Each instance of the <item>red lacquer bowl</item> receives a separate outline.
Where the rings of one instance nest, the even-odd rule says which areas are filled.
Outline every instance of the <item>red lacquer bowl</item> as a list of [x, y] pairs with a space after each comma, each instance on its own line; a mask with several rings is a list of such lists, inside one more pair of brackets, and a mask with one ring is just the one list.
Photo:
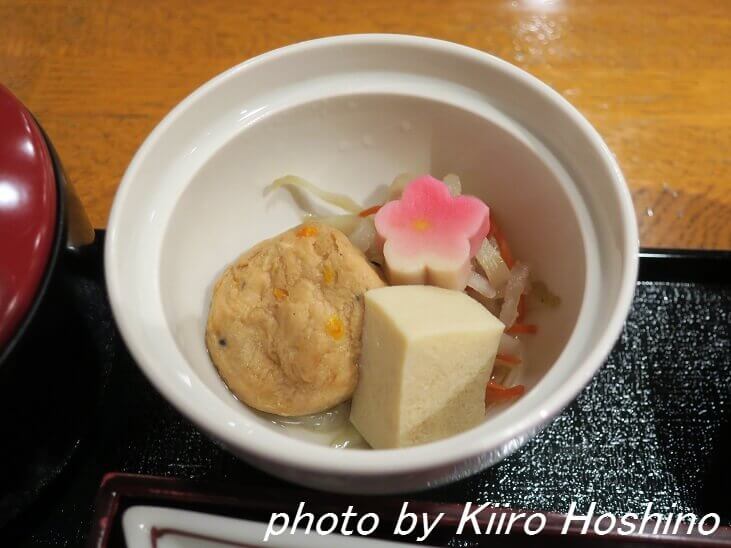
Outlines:
[[61, 164], [49, 138], [28, 110], [5, 88], [0, 85], [0, 438], [10, 450], [0, 452], [0, 529], [26, 509], [65, 467], [80, 441], [79, 419], [90, 412], [85, 406], [90, 388], [94, 386], [95, 372], [84, 357], [91, 356], [85, 344], [89, 342], [69, 282], [72, 273], [83, 273], [93, 255], [94, 246], [84, 246], [94, 240], [94, 232], [72, 187], [66, 180]]
[[0, 85], [0, 367], [10, 361], [18, 361], [14, 348], [32, 327], [33, 320], [40, 305], [48, 300], [47, 296], [68, 254], [66, 249], [79, 250], [94, 240], [94, 231], [73, 188], [66, 180], [62, 166], [50, 140], [28, 109], [6, 88]]
[[6, 355], [25, 324], [29, 323], [36, 304], [42, 296], [60, 236], [61, 199], [50, 152], [43, 134], [30, 112], [4, 87], [0, 85], [0, 194], [0, 356]]

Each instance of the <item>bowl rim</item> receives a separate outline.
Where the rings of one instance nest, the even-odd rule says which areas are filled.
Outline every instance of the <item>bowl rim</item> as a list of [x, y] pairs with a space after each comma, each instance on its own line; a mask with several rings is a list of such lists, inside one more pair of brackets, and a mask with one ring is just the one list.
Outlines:
[[[564, 97], [536, 77], [498, 57], [467, 46], [433, 38], [396, 34], [354, 34], [320, 38], [288, 45], [251, 58], [217, 75], [199, 87], [173, 108], [153, 130], [136, 152], [125, 173], [117, 191], [109, 218], [105, 250], [105, 274], [110, 304], [120, 332], [137, 364], [156, 389], [183, 414], [208, 433], [226, 444], [265, 462], [275, 463], [303, 471], [364, 476], [388, 476], [450, 466], [469, 459], [478, 459], [487, 452], [500, 448], [503, 455], [509, 453], [563, 410], [588, 383], [605, 360], [619, 336], [632, 302], [638, 270], [639, 238], [631, 195], [617, 162], [598, 132]], [[115, 250], [125, 202], [141, 165], [154, 145], [165, 133], [174, 120], [224, 82], [251, 68], [292, 53], [355, 44], [381, 44], [434, 50], [466, 58], [506, 73], [550, 99], [554, 106], [563, 112], [597, 151], [611, 178], [612, 187], [619, 204], [622, 230], [622, 265], [618, 296], [608, 322], [596, 345], [583, 359], [568, 381], [541, 399], [541, 404], [529, 409], [512, 425], [489, 438], [472, 437], [469, 431], [435, 442], [414, 447], [384, 450], [348, 450], [348, 459], [331, 459], [333, 449], [279, 434], [276, 439], [236, 436], [232, 428], [226, 428], [226, 421], [201, 406], [190, 406], [181, 390], [155, 369], [156, 359], [143, 344], [139, 344], [128, 324], [136, 320], [124, 311], [120, 261]], [[211, 393], [211, 397], [220, 406], [227, 405]]]

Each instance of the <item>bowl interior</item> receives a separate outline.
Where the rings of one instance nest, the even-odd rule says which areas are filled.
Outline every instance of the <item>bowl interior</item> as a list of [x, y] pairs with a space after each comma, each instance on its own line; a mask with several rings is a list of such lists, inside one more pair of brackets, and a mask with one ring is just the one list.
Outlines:
[[[268, 193], [268, 185], [281, 175], [297, 174], [327, 189], [347, 194], [366, 206], [382, 202], [387, 194], [386, 185], [401, 172], [430, 173], [440, 178], [450, 172], [461, 176], [464, 192], [483, 198], [506, 233], [517, 257], [529, 264], [535, 279], [543, 280], [563, 301], [557, 310], [535, 310], [528, 319], [541, 325], [537, 336], [526, 337], [527, 364], [512, 381], [525, 383], [529, 390], [539, 382], [567, 344], [579, 316], [584, 295], [587, 270], [587, 227], [582, 225], [583, 206], [566, 171], [545, 147], [497, 110], [476, 111], [428, 98], [392, 93], [344, 94], [267, 112], [232, 136], [191, 175], [174, 207], [166, 229], [160, 255], [160, 289], [165, 318], [178, 347], [196, 378], [241, 416], [264, 422], [232, 396], [218, 375], [206, 351], [203, 337], [213, 283], [222, 270], [247, 248], [301, 222], [301, 206], [319, 213], [338, 213], [330, 206], [304, 197], [299, 204], [283, 189]], [[292, 429], [289, 434], [300, 435], [315, 441], [328, 442], [330, 438]]]

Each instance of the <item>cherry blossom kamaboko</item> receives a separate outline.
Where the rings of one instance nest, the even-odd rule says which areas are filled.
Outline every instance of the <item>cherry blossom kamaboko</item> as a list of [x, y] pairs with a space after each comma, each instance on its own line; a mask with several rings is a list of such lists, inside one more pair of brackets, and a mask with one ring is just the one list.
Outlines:
[[406, 186], [400, 199], [386, 203], [375, 216], [375, 225], [379, 242], [383, 247], [386, 274], [390, 284], [428, 284], [450, 289], [461, 290], [465, 288], [471, 269], [471, 261], [490, 229], [489, 207], [479, 199], [471, 196], [452, 196], [444, 183], [427, 175], [413, 180]]

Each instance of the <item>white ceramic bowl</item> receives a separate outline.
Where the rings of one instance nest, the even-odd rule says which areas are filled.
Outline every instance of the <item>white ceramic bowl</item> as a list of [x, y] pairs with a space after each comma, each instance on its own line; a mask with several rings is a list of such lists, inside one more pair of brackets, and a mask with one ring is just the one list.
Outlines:
[[[113, 205], [106, 241], [106, 276], [113, 312], [130, 351], [154, 386], [195, 424], [235, 454], [266, 471], [298, 483], [329, 490], [366, 493], [398, 492], [429, 487], [468, 476], [506, 457], [558, 414], [592, 378], [617, 339], [631, 302], [636, 277], [638, 240], [631, 198], [612, 155], [591, 125], [555, 91], [521, 70], [488, 54], [443, 41], [398, 35], [356, 35], [315, 40], [270, 52], [230, 69], [199, 88], [168, 115], [140, 147], [125, 175]], [[203, 336], [212, 283], [225, 266], [251, 245], [300, 222], [299, 210], [285, 191], [263, 196], [266, 185], [283, 174], [297, 174], [371, 205], [381, 185], [403, 171], [430, 172], [438, 177], [452, 171], [462, 176], [466, 192], [487, 200], [516, 252], [563, 300], [561, 308], [534, 316], [541, 330], [529, 343], [529, 366], [520, 381], [528, 386], [528, 394], [475, 429], [435, 443], [396, 451], [338, 450], [288, 436], [270, 426], [230, 395], [207, 356]]]

